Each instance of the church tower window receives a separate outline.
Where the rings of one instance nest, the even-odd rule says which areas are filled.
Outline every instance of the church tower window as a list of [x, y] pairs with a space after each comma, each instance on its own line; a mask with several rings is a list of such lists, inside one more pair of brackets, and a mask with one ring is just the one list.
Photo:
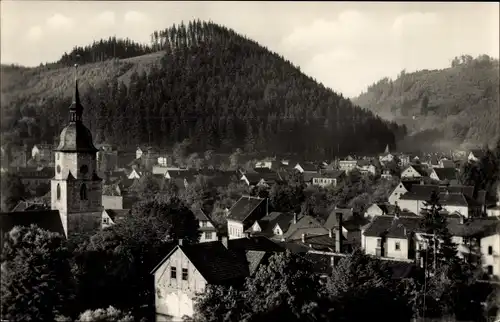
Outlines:
[[60, 184], [57, 184], [56, 195], [57, 193], [57, 200], [60, 200], [61, 194]]
[[82, 184], [80, 190], [80, 199], [83, 200], [87, 200], [87, 189], [85, 184]]

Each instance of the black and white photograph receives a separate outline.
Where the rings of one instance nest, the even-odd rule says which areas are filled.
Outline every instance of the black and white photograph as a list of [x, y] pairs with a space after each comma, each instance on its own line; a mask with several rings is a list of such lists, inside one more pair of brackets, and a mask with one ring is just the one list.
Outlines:
[[0, 150], [0, 322], [368, 322], [500, 322], [500, 2], [133, 1], [52, 1], [4, 0], [0, 2]]

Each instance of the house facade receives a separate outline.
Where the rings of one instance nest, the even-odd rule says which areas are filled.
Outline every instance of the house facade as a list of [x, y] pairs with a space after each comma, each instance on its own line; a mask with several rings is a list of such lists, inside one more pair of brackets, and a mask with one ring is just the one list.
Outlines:
[[349, 156], [347, 159], [339, 161], [339, 169], [347, 173], [357, 168], [357, 165], [358, 161]]
[[268, 199], [249, 196], [242, 196], [233, 206], [229, 211], [227, 218], [227, 227], [228, 235], [230, 239], [242, 238], [246, 237], [245, 231], [252, 226], [254, 222], [261, 219], [268, 214]]

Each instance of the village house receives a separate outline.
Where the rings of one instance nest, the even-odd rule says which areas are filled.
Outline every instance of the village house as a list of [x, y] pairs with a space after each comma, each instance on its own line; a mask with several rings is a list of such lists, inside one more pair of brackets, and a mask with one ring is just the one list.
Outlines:
[[218, 241], [218, 234], [214, 224], [205, 212], [201, 209], [197, 207], [197, 208], [193, 209], [193, 213], [198, 221], [199, 223], [199, 229], [201, 233], [200, 239], [200, 243], [207, 242]]
[[50, 144], [36, 144], [32, 147], [31, 154], [32, 159], [39, 161], [43, 160], [46, 161], [53, 161], [54, 157], [53, 156], [53, 152], [54, 146]]
[[401, 210], [407, 210], [416, 214], [420, 214], [425, 205], [424, 203], [429, 200], [432, 192], [435, 191], [439, 193], [439, 201], [444, 210], [445, 210], [451, 214], [458, 213], [467, 218], [472, 216], [481, 215], [485, 202], [479, 199], [484, 199], [484, 192], [478, 193], [478, 198], [473, 198], [474, 186], [452, 186], [424, 185], [413, 185], [410, 192], [406, 193], [399, 198], [398, 205]]
[[449, 167], [447, 168], [434, 168], [430, 169], [430, 173], [429, 177], [433, 180], [437, 181], [441, 184], [448, 185], [458, 185], [459, 183], [457, 170], [453, 167]]
[[389, 149], [389, 145], [387, 145], [385, 149], [384, 153], [379, 156], [379, 161], [381, 164], [385, 164], [386, 163], [391, 162], [395, 159], [395, 155], [391, 153], [390, 153]]
[[267, 215], [263, 217], [259, 220], [255, 221], [253, 225], [244, 232], [250, 236], [262, 236], [272, 239], [270, 240], [281, 241], [284, 235], [292, 224], [297, 221], [297, 214], [292, 213], [276, 212], [272, 212]]
[[396, 259], [401, 260], [411, 260], [415, 258], [415, 250], [414, 233], [420, 229], [420, 217], [412, 217], [382, 215], [374, 217], [371, 223], [366, 227], [362, 233], [362, 247], [366, 254], [379, 257]]
[[453, 160], [450, 160], [446, 158], [441, 158], [439, 161], [438, 169], [439, 168], [456, 168], [455, 163]]
[[376, 168], [372, 163], [371, 161], [367, 160], [360, 160], [357, 164], [357, 168], [362, 174], [366, 174], [375, 175], [376, 173]]
[[229, 239], [241, 238], [245, 238], [245, 231], [253, 225], [256, 221], [261, 219], [268, 214], [268, 198], [262, 198], [254, 197], [247, 195], [249, 196], [242, 196], [231, 208], [228, 213], [227, 220], [227, 228]]
[[344, 160], [340, 160], [339, 163], [339, 169], [347, 173], [348, 173], [353, 170], [356, 169], [358, 161], [353, 158], [350, 156], [349, 156]]
[[[50, 188], [50, 182], [53, 177], [55, 172], [53, 167], [49, 167], [29, 168], [26, 167], [22, 168], [18, 168], [17, 173], [26, 189], [31, 193], [40, 196], [45, 194]], [[43, 191], [38, 191], [41, 189]]]
[[401, 196], [406, 193], [410, 191], [412, 186], [420, 184], [420, 181], [410, 180], [402, 180], [394, 189], [389, 196], [388, 200], [391, 205], [396, 205], [396, 204]]
[[263, 160], [256, 162], [254, 168], [260, 169], [258, 168], [263, 168], [275, 171], [278, 171], [283, 165], [280, 161], [274, 160]]
[[331, 186], [335, 187], [340, 179], [345, 175], [345, 171], [334, 170], [326, 171], [328, 170], [323, 170], [318, 173], [316, 173], [312, 174], [312, 178], [311, 180], [313, 185], [324, 187]]
[[372, 219], [373, 218], [377, 216], [387, 215], [389, 214], [393, 214], [396, 207], [395, 205], [388, 203], [373, 203], [373, 204], [369, 206], [365, 212], [365, 217]]
[[393, 178], [393, 177], [390, 170], [388, 169], [383, 169], [381, 174], [381, 178], [387, 180], [389, 180]]
[[249, 186], [258, 186], [269, 187], [277, 183], [285, 181], [282, 177], [279, 172], [272, 171], [265, 168], [261, 168], [259, 169], [253, 169], [258, 171], [252, 172], [247, 172], [242, 175], [240, 180], [244, 182]]
[[401, 179], [418, 179], [429, 176], [427, 172], [427, 168], [425, 165], [415, 164], [410, 164], [406, 169], [402, 171], [401, 175]]
[[130, 209], [104, 209], [102, 213], [101, 222], [101, 228], [104, 229], [111, 226], [115, 224], [119, 221], [122, 220], [130, 214]]
[[194, 311], [194, 301], [196, 296], [203, 293], [208, 285], [215, 285], [238, 286], [244, 282], [245, 278], [253, 275], [261, 265], [265, 265], [270, 257], [277, 252], [284, 252], [284, 248], [263, 237], [251, 237], [232, 240], [223, 237], [222, 241], [218, 241], [194, 244], [184, 244], [181, 239], [178, 243], [151, 272], [154, 277], [156, 321], [182, 321], [186, 318], [192, 318]]
[[102, 199], [102, 205], [104, 209], [123, 209], [123, 197], [121, 189], [119, 183], [112, 183], [106, 182], [103, 186]]
[[320, 168], [316, 165], [312, 163], [304, 162], [300, 163], [297, 163], [294, 168], [295, 169], [301, 173], [317, 173], [319, 169]]
[[485, 155], [485, 151], [481, 149], [474, 149], [470, 151], [467, 157], [467, 160], [470, 162], [477, 162]]
[[104, 172], [111, 171], [115, 171], [118, 167], [118, 151], [114, 149], [112, 145], [108, 144], [102, 144], [97, 146], [99, 150], [97, 153], [97, 161], [98, 171]]

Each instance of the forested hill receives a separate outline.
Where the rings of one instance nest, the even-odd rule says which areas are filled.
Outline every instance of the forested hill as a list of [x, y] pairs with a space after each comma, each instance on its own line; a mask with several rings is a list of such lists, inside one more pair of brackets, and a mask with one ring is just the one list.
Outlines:
[[[369, 87], [367, 91], [358, 97], [353, 102], [378, 114], [383, 117], [406, 125], [410, 133], [425, 131], [433, 133], [433, 137], [445, 142], [462, 143], [468, 143], [476, 145], [493, 144], [498, 131], [498, 125], [500, 121], [499, 96], [499, 61], [484, 55], [475, 58], [466, 55], [454, 59], [450, 67], [442, 70], [424, 70], [412, 73], [406, 73], [402, 72], [396, 80], [383, 79]], [[428, 142], [428, 135], [424, 141]]]
[[[370, 112], [355, 106], [348, 100], [321, 85], [280, 56], [229, 29], [210, 22], [195, 21], [152, 33], [150, 48], [112, 38], [83, 48], [76, 48], [56, 63], [31, 69], [12, 67], [2, 69], [2, 131], [4, 141], [35, 140], [51, 142], [65, 124], [73, 86], [73, 62], [85, 63], [78, 68], [85, 121], [93, 133], [96, 140], [132, 147], [142, 143], [165, 148], [189, 137], [192, 150], [201, 151], [212, 149], [222, 152], [242, 148], [248, 151], [267, 151], [271, 153], [300, 153], [309, 157], [332, 157], [337, 154], [382, 152], [387, 143], [394, 147], [395, 136], [404, 135], [405, 129], [375, 116]], [[132, 45], [135, 54], [152, 53], [134, 57], [126, 47]], [[100, 61], [111, 56], [124, 58]]]

